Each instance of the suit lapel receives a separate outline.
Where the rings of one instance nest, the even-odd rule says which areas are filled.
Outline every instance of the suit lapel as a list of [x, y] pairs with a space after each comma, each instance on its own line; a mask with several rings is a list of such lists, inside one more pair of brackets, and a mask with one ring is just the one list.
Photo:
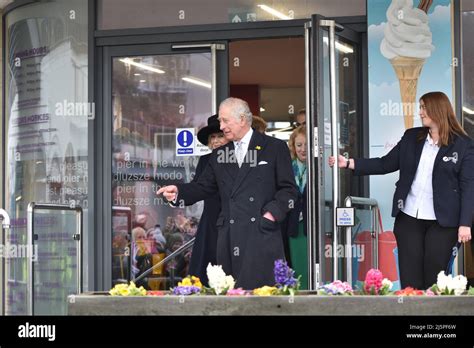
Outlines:
[[[245, 158], [240, 168], [232, 190], [232, 194], [236, 193], [235, 192], [241, 184], [253, 167], [250, 166], [258, 165], [258, 154], [260, 150], [257, 149], [257, 147], [262, 148], [264, 144], [265, 138], [262, 134], [255, 130], [254, 130], [249, 144]], [[255, 156], [254, 163], [250, 163], [249, 156]], [[253, 153], [250, 155], [251, 150]]]
[[[238, 165], [236, 161], [230, 161], [229, 158], [235, 155], [230, 156], [230, 154], [234, 154], [234, 144], [232, 141], [223, 147], [224, 152], [225, 150], [226, 152], [225, 157], [223, 160], [223, 165], [227, 172], [234, 182], [238, 174], [239, 170], [239, 169]], [[234, 157], [233, 160], [235, 159]]]

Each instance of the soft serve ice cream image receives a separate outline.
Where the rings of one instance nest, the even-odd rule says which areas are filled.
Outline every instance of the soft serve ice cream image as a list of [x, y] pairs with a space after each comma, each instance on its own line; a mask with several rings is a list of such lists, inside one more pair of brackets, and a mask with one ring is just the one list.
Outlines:
[[434, 48], [432, 44], [432, 35], [428, 23], [428, 17], [427, 12], [432, 3], [432, 0], [421, 0], [418, 8], [413, 8], [413, 0], [392, 0], [387, 12], [387, 23], [384, 29], [384, 37], [381, 43], [380, 49], [383, 56], [390, 60], [399, 81], [401, 97], [403, 108], [405, 129], [413, 128], [418, 80], [422, 70], [425, 60], [429, 58]]

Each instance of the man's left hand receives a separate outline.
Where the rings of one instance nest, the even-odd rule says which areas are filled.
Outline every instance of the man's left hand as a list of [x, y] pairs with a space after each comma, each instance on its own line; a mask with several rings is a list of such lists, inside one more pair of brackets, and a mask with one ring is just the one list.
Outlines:
[[274, 222], [276, 221], [272, 214], [270, 212], [266, 212], [263, 216], [265, 218], [269, 220]]

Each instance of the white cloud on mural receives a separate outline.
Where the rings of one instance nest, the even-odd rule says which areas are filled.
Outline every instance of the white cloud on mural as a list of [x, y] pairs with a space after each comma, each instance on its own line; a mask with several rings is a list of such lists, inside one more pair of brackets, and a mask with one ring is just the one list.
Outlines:
[[437, 5], [434, 10], [429, 16], [430, 26], [436, 25], [440, 25], [442, 26], [450, 22], [451, 14], [451, 10], [450, 5], [447, 6]]
[[373, 24], [368, 27], [368, 37], [372, 40], [379, 42], [383, 39], [384, 35], [384, 31], [386, 23], [387, 22], [383, 22], [382, 24], [376, 25]]

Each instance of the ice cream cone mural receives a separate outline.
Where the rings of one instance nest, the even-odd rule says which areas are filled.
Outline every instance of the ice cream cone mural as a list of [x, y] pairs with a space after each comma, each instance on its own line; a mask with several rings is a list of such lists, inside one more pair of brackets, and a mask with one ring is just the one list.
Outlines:
[[381, 43], [380, 49], [383, 56], [390, 60], [399, 81], [400, 90], [404, 119], [405, 129], [413, 128], [414, 122], [414, 115], [416, 111], [416, 100], [418, 80], [421, 74], [424, 63], [430, 57], [434, 47], [432, 44], [432, 35], [428, 23], [428, 17], [427, 13], [432, 3], [432, 0], [421, 0], [417, 9], [413, 7], [413, 0], [392, 0], [387, 12], [387, 22], [384, 29], [384, 37]]

